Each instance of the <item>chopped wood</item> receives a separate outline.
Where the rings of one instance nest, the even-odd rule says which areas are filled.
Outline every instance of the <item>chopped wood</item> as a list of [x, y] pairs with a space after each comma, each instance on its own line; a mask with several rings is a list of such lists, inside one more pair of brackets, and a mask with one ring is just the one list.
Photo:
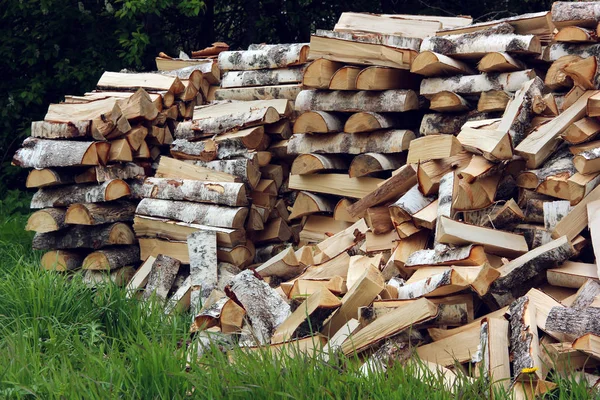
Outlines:
[[228, 71], [224, 73], [221, 82], [221, 88], [231, 88], [257, 86], [267, 86], [278, 85], [303, 82], [303, 68], [299, 67], [293, 67], [295, 68], [271, 69], [247, 70], [243, 71]]
[[33, 231], [39, 233], [43, 233], [54, 232], [67, 227], [65, 219], [66, 210], [62, 208], [47, 208], [45, 209], [39, 210], [31, 214], [28, 219], [25, 229], [27, 231]]
[[419, 109], [417, 94], [411, 90], [360, 91], [356, 92], [336, 91], [320, 91], [312, 90], [304, 90], [299, 93], [295, 103], [296, 110], [301, 111], [315, 110], [324, 111], [363, 112], [402, 112]]
[[408, 149], [410, 141], [415, 138], [414, 132], [407, 130], [384, 130], [382, 131], [372, 132], [368, 135], [343, 133], [324, 135], [293, 135], [289, 140], [287, 147], [288, 154], [322, 153], [323, 154], [359, 154], [372, 152], [377, 153], [396, 153], [404, 151]]
[[559, 223], [555, 227], [552, 233], [552, 238], [558, 238], [565, 235], [569, 240], [573, 240], [588, 224], [587, 215], [587, 204], [600, 199], [600, 189], [596, 187], [576, 205], [571, 210], [567, 215], [563, 217]]
[[212, 291], [216, 288], [218, 282], [217, 261], [217, 243], [216, 232], [205, 230], [199, 230], [190, 234], [187, 238], [187, 244], [189, 256], [190, 268], [190, 278], [191, 290], [190, 303], [192, 310], [198, 310], [201, 303], [204, 304]]
[[106, 143], [94, 142], [64, 141], [40, 139], [28, 137], [23, 143], [22, 146], [15, 154], [13, 158], [13, 164], [23, 168], [35, 168], [39, 169], [43, 168], [77, 166], [105, 164], [107, 160], [106, 156], [111, 145]]
[[481, 93], [477, 106], [477, 111], [484, 113], [498, 112], [499, 111], [504, 112], [508, 104], [512, 97], [511, 94], [501, 90], [492, 90], [490, 91], [486, 91]]
[[474, 75], [476, 71], [463, 62], [458, 60], [453, 59], [445, 55], [433, 52], [434, 51], [421, 51], [413, 61], [410, 70], [413, 73], [430, 77], [436, 76], [453, 75]]
[[469, 246], [450, 248], [446, 246], [441, 246], [443, 248], [427, 249], [416, 251], [409, 255], [405, 263], [405, 268], [415, 269], [424, 266], [476, 266], [481, 265], [487, 260], [482, 246], [470, 245]]
[[420, 94], [428, 98], [442, 91], [449, 91], [463, 95], [476, 94], [492, 90], [502, 90], [510, 92], [516, 92], [526, 82], [536, 77], [535, 72], [532, 69], [498, 74], [463, 75], [454, 79], [436, 78], [431, 78], [423, 79], [420, 88]]
[[148, 299], [154, 295], [159, 299], [166, 300], [168, 293], [172, 286], [180, 267], [181, 263], [177, 260], [168, 256], [162, 254], [157, 256], [151, 268], [147, 281], [146, 288], [143, 294], [143, 299]]
[[407, 163], [411, 164], [418, 163], [422, 161], [441, 159], [453, 156], [460, 152], [462, 150], [462, 146], [456, 137], [449, 135], [432, 135], [419, 138], [411, 141], [409, 148], [407, 159]]
[[385, 129], [397, 127], [399, 123], [398, 119], [388, 114], [383, 114], [372, 112], [358, 112], [351, 115], [347, 120], [344, 125], [343, 131], [349, 133], [370, 132]]
[[97, 249], [113, 245], [130, 245], [135, 243], [135, 237], [130, 227], [123, 223], [116, 223], [108, 225], [103, 225], [95, 227], [73, 226], [56, 232], [38, 233], [33, 237], [32, 248], [40, 250], [61, 249], [75, 249], [80, 248]]
[[[562, 138], [566, 141], [571, 144], [579, 144], [590, 141], [590, 140], [595, 138], [600, 132], [600, 122], [593, 118], [585, 117], [571, 124], [563, 134]], [[588, 102], [589, 105], [589, 99]]]
[[558, 267], [549, 269], [546, 273], [548, 282], [552, 285], [557, 286], [578, 289], [584, 285], [589, 279], [598, 280], [597, 264], [591, 264], [569, 261], [567, 261]]
[[494, 130], [490, 129], [476, 129], [464, 126], [456, 138], [462, 147], [466, 150], [475, 154], [480, 154], [486, 159], [495, 162], [512, 159], [513, 155], [511, 140], [511, 135], [508, 133], [499, 129]]
[[226, 100], [247, 101], [258, 100], [281, 99], [295, 100], [297, 96], [302, 90], [302, 84], [291, 83], [293, 84], [272, 85], [266, 86], [259, 86], [232, 88], [224, 88], [215, 90], [214, 94], [215, 100], [220, 101]]
[[335, 72], [331, 78], [329, 85], [329, 90], [357, 90], [356, 85], [356, 78], [361, 69], [360, 67], [352, 66], [345, 66], [340, 68]]
[[131, 221], [133, 220], [136, 206], [130, 202], [124, 201], [106, 203], [83, 203], [70, 205], [64, 216], [64, 222], [68, 224], [83, 225], [99, 225], [109, 223]]
[[256, 70], [282, 68], [302, 64], [307, 61], [309, 46], [303, 43], [296, 43], [292, 44], [283, 44], [271, 46], [254, 50], [226, 51], [219, 53], [218, 58], [219, 69], [224, 71], [235, 70]]
[[401, 89], [417, 89], [421, 79], [416, 75], [412, 74], [407, 71], [388, 67], [376, 66], [369, 66], [361, 70], [356, 77], [356, 90], [378, 90]]
[[361, 177], [384, 171], [395, 170], [400, 168], [404, 163], [404, 157], [395, 156], [390, 154], [368, 153], [364, 153], [353, 158], [348, 171], [350, 177]]
[[524, 83], [515, 94], [514, 98], [510, 101], [500, 122], [497, 129], [503, 132], [509, 133], [513, 144], [515, 146], [522, 142], [526, 135], [531, 121], [535, 114], [534, 110], [535, 104], [535, 99], [541, 97], [544, 84], [540, 77], [536, 77]]
[[552, 21], [557, 27], [561, 27], [573, 25], [586, 26], [591, 26], [596, 27], [597, 23], [600, 19], [600, 6], [594, 2], [582, 2], [578, 4], [574, 4], [569, 2], [564, 2], [558, 1], [553, 3], [552, 8]]
[[467, 121], [472, 121], [483, 120], [487, 118], [489, 114], [474, 112], [470, 112], [466, 113], [429, 113], [424, 115], [420, 127], [420, 131], [421, 135], [432, 135], [449, 134], [454, 135], [458, 133]]
[[434, 95], [430, 100], [430, 109], [434, 111], [441, 112], [458, 112], [467, 111], [471, 109], [471, 105], [466, 99], [459, 95], [455, 93], [447, 91], [443, 91]]
[[82, 267], [85, 256], [77, 252], [65, 250], [53, 250], [45, 253], [41, 258], [40, 263], [43, 269], [54, 271], [70, 271], [79, 269]]
[[96, 86], [101, 89], [126, 90], [134, 90], [140, 88], [152, 91], [165, 91], [177, 94], [184, 92], [184, 86], [178, 77], [151, 73], [127, 73], [111, 72], [105, 71]]
[[335, 202], [325, 196], [322, 196], [318, 194], [304, 191], [298, 193], [289, 218], [293, 219], [302, 217], [316, 213], [333, 213], [335, 206]]
[[289, 189], [299, 190], [303, 190], [326, 194], [329, 194], [353, 198], [362, 198], [371, 194], [374, 190], [378, 190], [378, 184], [384, 182], [384, 180], [370, 177], [352, 178], [345, 174], [314, 174], [312, 175], [290, 175], [288, 185]]
[[242, 206], [247, 204], [246, 192], [243, 183], [223, 182], [206, 182], [183, 179], [165, 178], [147, 178], [144, 182], [142, 189], [143, 197], [148, 198], [182, 201], [190, 201], [206, 203], [219, 204], [231, 206]]
[[489, 52], [479, 61], [477, 67], [480, 72], [490, 73], [493, 72], [512, 72], [527, 69], [526, 65], [521, 61], [515, 58], [508, 53], [504, 52]]
[[333, 29], [337, 32], [347, 32], [360, 31], [419, 38], [424, 38], [428, 36], [434, 35], [437, 30], [442, 27], [442, 20], [451, 25], [457, 24], [461, 26], [469, 23], [467, 18], [458, 17], [445, 19], [445, 17], [404, 15], [386, 15], [365, 13], [349, 12], [343, 12]]
[[596, 335], [600, 334], [600, 326], [599, 322], [600, 312], [600, 308], [595, 307], [579, 308], [556, 307], [552, 307], [548, 315], [546, 322], [547, 329], [566, 334], [573, 338], [579, 337], [586, 334], [591, 333]]
[[55, 207], [65, 207], [77, 203], [100, 203], [118, 199], [131, 194], [128, 184], [124, 181], [119, 179], [114, 179], [99, 185], [90, 184], [72, 185], [39, 189], [34, 195], [31, 202], [31, 208], [36, 209]]
[[344, 65], [343, 63], [333, 61], [323, 58], [318, 58], [310, 63], [305, 67], [302, 82], [304, 86], [319, 89], [328, 89], [331, 78], [336, 71]]
[[508, 335], [509, 329], [509, 325], [508, 321], [498, 318], [483, 318], [481, 322], [480, 338], [481, 358], [478, 362], [480, 367], [483, 367], [483, 376], [487, 383], [492, 385], [492, 389], [497, 388], [507, 390], [510, 385], [510, 365], [509, 348], [510, 344]]
[[131, 245], [129, 246], [121, 246], [104, 249], [96, 251], [88, 255], [83, 261], [83, 269], [102, 270], [113, 270], [124, 266], [136, 264], [140, 261], [140, 251], [138, 245]]
[[510, 339], [511, 357], [513, 373], [513, 380], [526, 381], [532, 379], [543, 379], [543, 374], [542, 370], [543, 366], [540, 356], [539, 341], [536, 324], [536, 309], [535, 304], [531, 304], [530, 300], [527, 296], [523, 296], [512, 303], [509, 308], [510, 320]]
[[322, 133], [339, 132], [343, 131], [344, 121], [339, 115], [334, 114], [323, 111], [308, 111], [301, 114], [294, 123], [293, 130], [293, 134], [304, 133]]
[[[341, 171], [348, 170], [348, 163], [341, 157], [336, 155], [324, 154], [316, 154], [312, 153], [310, 154], [302, 154], [295, 158], [292, 164], [290, 171], [292, 175], [307, 175], [322, 172]], [[355, 176], [350, 174], [350, 178]]]

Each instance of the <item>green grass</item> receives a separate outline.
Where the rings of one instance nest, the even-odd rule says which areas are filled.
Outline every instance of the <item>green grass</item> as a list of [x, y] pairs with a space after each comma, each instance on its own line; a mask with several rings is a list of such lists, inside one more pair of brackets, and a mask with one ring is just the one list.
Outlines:
[[[468, 399], [485, 398], [485, 388], [481, 379], [472, 385], [462, 378], [451, 392], [441, 390], [440, 377], [431, 375], [417, 380], [409, 368], [394, 366], [384, 374], [373, 373], [365, 377], [358, 372], [359, 363], [353, 358], [334, 357], [327, 363], [312, 357], [283, 355], [275, 358], [236, 351], [234, 365], [215, 346], [200, 358], [195, 357], [198, 344], [188, 335], [190, 315], [165, 316], [160, 305], [153, 303], [143, 304], [126, 298], [123, 290], [108, 284], [92, 291], [77, 278], [41, 271], [38, 265], [40, 254], [30, 250], [31, 234], [22, 231], [26, 218], [4, 203], [0, 203], [0, 398], [172, 399], [185, 398], [229, 399], [283, 399]], [[587, 388], [574, 381], [563, 381], [550, 398], [565, 399], [589, 399]]]

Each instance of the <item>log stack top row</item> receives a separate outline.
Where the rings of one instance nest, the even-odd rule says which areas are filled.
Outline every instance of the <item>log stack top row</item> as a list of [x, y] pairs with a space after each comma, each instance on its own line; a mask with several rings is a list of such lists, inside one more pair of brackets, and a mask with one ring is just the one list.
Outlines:
[[156, 59], [161, 73], [104, 73], [95, 91], [51, 106], [44, 121], [32, 123], [32, 133], [14, 159], [15, 164], [32, 169], [27, 187], [36, 187], [28, 229], [37, 231], [33, 246], [50, 251], [44, 264], [49, 269], [109, 271], [85, 277], [92, 285], [105, 278], [127, 286], [131, 296], [163, 298], [166, 311], [192, 309], [192, 332], [203, 344], [215, 340], [250, 351], [292, 349], [327, 358], [331, 351], [360, 354], [365, 374], [383, 370], [393, 362], [414, 363], [413, 353], [423, 361], [415, 367], [444, 374], [450, 391], [460, 369], [484, 374], [492, 390], [505, 390], [524, 400], [554, 389], [552, 378], [574, 372], [592, 388], [598, 381], [600, 293], [597, 250], [600, 246], [600, 84], [598, 31], [600, 2], [555, 2], [549, 11], [474, 24], [471, 18], [343, 13], [333, 30], [316, 30], [309, 43], [253, 45], [237, 52], [215, 44], [215, 60]]

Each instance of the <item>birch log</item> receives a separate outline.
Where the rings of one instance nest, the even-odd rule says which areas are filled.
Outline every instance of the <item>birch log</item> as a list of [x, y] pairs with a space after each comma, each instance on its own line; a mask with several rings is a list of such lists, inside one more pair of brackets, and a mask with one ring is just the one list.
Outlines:
[[596, 27], [596, 25], [600, 20], [600, 3], [591, 1], [589, 2], [566, 2], [558, 1], [553, 3], [552, 8], [552, 21], [559, 27], [575, 25], [582, 26], [591, 26]]
[[218, 158], [223, 159], [243, 156], [248, 153], [248, 149], [239, 141], [232, 141], [216, 142], [212, 140], [208, 140], [196, 142], [192, 142], [184, 139], [175, 139], [171, 146], [171, 155], [176, 158], [186, 160], [197, 160], [207, 162], [212, 161]]
[[29, 137], [23, 142], [22, 146], [15, 154], [13, 158], [13, 164], [23, 168], [38, 168], [61, 167], [104, 164], [107, 160], [99, 158], [96, 142], [59, 141], [33, 138]]
[[293, 130], [293, 134], [304, 133], [326, 133], [339, 132], [343, 131], [344, 123], [344, 118], [337, 114], [330, 113], [323, 111], [306, 111], [299, 116], [294, 123]]
[[303, 76], [303, 68], [299, 67], [295, 68], [275, 69], [248, 70], [244, 71], [229, 71], [224, 73], [221, 82], [221, 88], [251, 87], [252, 86], [268, 86], [302, 82]]
[[62, 208], [49, 208], [37, 211], [31, 214], [25, 228], [26, 231], [33, 231], [39, 233], [55, 232], [66, 227], [65, 218], [66, 210]]
[[244, 307], [249, 318], [256, 338], [260, 344], [267, 344], [277, 327], [287, 319], [291, 314], [290, 306], [286, 303], [280, 295], [265, 282], [256, 277], [252, 270], [245, 270], [234, 277], [230, 289], [240, 304]]
[[242, 182], [247, 183], [252, 188], [256, 187], [261, 176], [260, 171], [252, 160], [244, 158], [238, 158], [240, 159], [222, 160], [216, 160], [205, 162], [198, 160], [190, 161], [186, 161], [194, 165], [204, 167], [216, 171], [225, 173], [237, 177], [241, 178]]
[[510, 342], [513, 377], [514, 380], [529, 380], [532, 375], [526, 373], [527, 370], [533, 369], [533, 376], [542, 380], [542, 363], [540, 358], [539, 339], [537, 331], [536, 318], [536, 309], [535, 304], [531, 304], [529, 297], [523, 296], [511, 304], [509, 308], [510, 318]]
[[217, 243], [216, 232], [212, 231], [198, 230], [188, 236], [187, 242], [190, 264], [190, 273], [192, 289], [190, 301], [193, 312], [199, 311], [201, 303], [203, 306], [211, 292], [216, 288], [218, 283], [217, 252]]
[[283, 85], [259, 86], [221, 89], [217, 89], [214, 93], [215, 100], [220, 101], [224, 100], [243, 101], [281, 99], [295, 100], [297, 96], [302, 90], [302, 84], [285, 84]]
[[366, 154], [361, 154], [353, 158], [349, 168], [349, 177], [360, 177], [383, 171], [396, 170], [405, 164], [405, 157], [376, 153], [364, 153]]
[[419, 190], [416, 184], [394, 203], [389, 206], [389, 212], [393, 223], [398, 224], [411, 220], [413, 215], [429, 205], [435, 200], [435, 196], [424, 196]]
[[56, 232], [42, 233], [38, 233], [33, 237], [32, 248], [39, 250], [64, 249], [73, 249], [80, 248], [97, 249], [108, 246], [115, 245], [130, 245], [135, 243], [135, 237], [133, 232], [129, 226], [123, 223], [114, 223], [116, 224], [104, 225], [95, 227], [79, 226], [75, 225]]
[[224, 115], [207, 116], [199, 119], [193, 119], [190, 121], [185, 121], [178, 124], [175, 130], [174, 135], [176, 139], [195, 139], [204, 137], [259, 125], [277, 122], [280, 118], [278, 111], [273, 107], [259, 107], [251, 109], [242, 108], [237, 112], [231, 112]]
[[477, 72], [472, 68], [463, 62], [452, 58], [445, 55], [436, 53], [431, 51], [421, 51], [413, 61], [411, 68], [411, 72], [421, 75], [428, 76], [459, 75], [473, 75]]
[[153, 199], [142, 199], [135, 212], [142, 215], [172, 219], [189, 223], [193, 223], [226, 228], [243, 228], [246, 217], [248, 212], [247, 208], [238, 207], [234, 208], [205, 204]]
[[113, 179], [122, 179], [122, 180], [143, 178], [146, 175], [143, 167], [134, 163], [126, 163], [124, 164], [118, 164], [103, 166], [98, 166], [94, 167], [95, 179], [99, 184]]
[[218, 204], [233, 206], [242, 206], [247, 205], [247, 201], [245, 187], [243, 183], [226, 182], [206, 182], [184, 179], [162, 178], [147, 178], [144, 182], [142, 189], [142, 196], [148, 198], [181, 201], [190, 201], [194, 202]]
[[344, 132], [350, 133], [369, 132], [396, 127], [400, 126], [400, 121], [392, 115], [372, 112], [357, 112], [349, 117], [344, 126]]
[[170, 76], [153, 73], [131, 73], [113, 72], [105, 71], [96, 85], [100, 89], [131, 90], [141, 88], [152, 91], [166, 91], [174, 94], [178, 94], [183, 92], [185, 88], [183, 84], [179, 78], [175, 76]]
[[33, 137], [47, 139], [68, 139], [81, 138], [90, 136], [91, 125], [91, 121], [87, 120], [82, 121], [66, 122], [37, 121], [33, 121], [31, 127], [31, 136]]
[[122, 197], [130, 195], [131, 191], [127, 183], [122, 180], [116, 179], [107, 181], [100, 185], [88, 184], [63, 186], [55, 188], [47, 188], [38, 190], [34, 195], [31, 202], [31, 208], [36, 209], [54, 207], [65, 207], [77, 203], [100, 203], [118, 199]]
[[535, 70], [527, 70], [507, 73], [493, 74], [467, 75], [459, 76], [455, 79], [439, 78], [431, 78], [423, 79], [420, 88], [420, 94], [428, 98], [442, 91], [448, 91], [465, 95], [474, 94], [494, 90], [501, 90], [509, 92], [515, 92], [520, 89], [524, 83], [536, 77]]
[[534, 103], [536, 99], [542, 96], [542, 92], [544, 88], [544, 81], [538, 77], [524, 83], [519, 90], [515, 93], [515, 97], [510, 101], [504, 113], [497, 130], [509, 133], [512, 140], [513, 146], [517, 146], [525, 137], [531, 125], [531, 121], [536, 114], [534, 111]]
[[419, 104], [418, 97], [414, 91], [410, 90], [363, 91], [354, 92], [350, 91], [330, 91], [302, 90], [296, 99], [295, 106], [297, 111], [319, 110], [324, 111], [363, 112], [402, 112], [419, 109]]
[[122, 246], [109, 248], [96, 251], [88, 255], [83, 262], [83, 269], [102, 270], [112, 270], [129, 265], [136, 264], [140, 261], [140, 250], [138, 245], [132, 245], [128, 246]]
[[589, 307], [582, 309], [578, 308], [552, 307], [548, 315], [546, 322], [546, 329], [552, 331], [565, 333], [574, 339], [588, 333], [592, 333], [598, 335], [600, 334], [600, 308], [594, 307]]
[[169, 292], [174, 282], [180, 267], [180, 261], [168, 256], [159, 254], [152, 265], [151, 269], [143, 296], [144, 299], [149, 299], [153, 294], [158, 298], [165, 301]]
[[488, 119], [492, 116], [488, 113], [470, 112], [468, 113], [428, 113], [423, 116], [419, 131], [421, 135], [431, 135], [450, 134], [455, 135], [459, 133], [463, 125], [468, 121], [475, 121]]
[[456, 35], [440, 36], [433, 36], [425, 38], [421, 44], [420, 52], [429, 51], [450, 56], [469, 58], [479, 58], [490, 52], [503, 52], [529, 54], [541, 54], [541, 44], [538, 38], [534, 35], [520, 35], [514, 34], [514, 29], [509, 23], [502, 23], [483, 30], [474, 32]]
[[300, 154], [314, 153], [329, 154], [344, 154], [381, 153], [385, 154], [392, 153], [396, 153], [408, 150], [410, 141], [415, 138], [415, 134], [409, 130], [384, 130], [371, 133], [367, 135], [342, 133], [326, 135], [294, 135], [288, 140], [287, 151], [289, 155]]
[[117, 201], [115, 202], [94, 204], [94, 203], [72, 204], [67, 210], [64, 219], [65, 223], [79, 225], [98, 225], [123, 221], [132, 221], [134, 217], [136, 206], [132, 203], [128, 201]]
[[283, 68], [306, 63], [309, 49], [308, 44], [300, 43], [282, 44], [267, 47], [255, 50], [237, 51], [224, 51], [219, 54], [218, 59], [219, 69], [223, 71], [236, 70], [257, 70]]
[[581, 44], [559, 43], [553, 43], [544, 49], [544, 61], [554, 62], [565, 56], [577, 56], [583, 58], [594, 56], [600, 56], [600, 44]]

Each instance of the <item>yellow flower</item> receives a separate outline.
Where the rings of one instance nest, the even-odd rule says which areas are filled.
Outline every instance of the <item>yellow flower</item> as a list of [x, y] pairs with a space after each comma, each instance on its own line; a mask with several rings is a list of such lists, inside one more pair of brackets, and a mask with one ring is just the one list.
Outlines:
[[523, 368], [520, 373], [529, 374], [536, 372], [538, 369], [538, 367], [533, 367], [531, 368]]

